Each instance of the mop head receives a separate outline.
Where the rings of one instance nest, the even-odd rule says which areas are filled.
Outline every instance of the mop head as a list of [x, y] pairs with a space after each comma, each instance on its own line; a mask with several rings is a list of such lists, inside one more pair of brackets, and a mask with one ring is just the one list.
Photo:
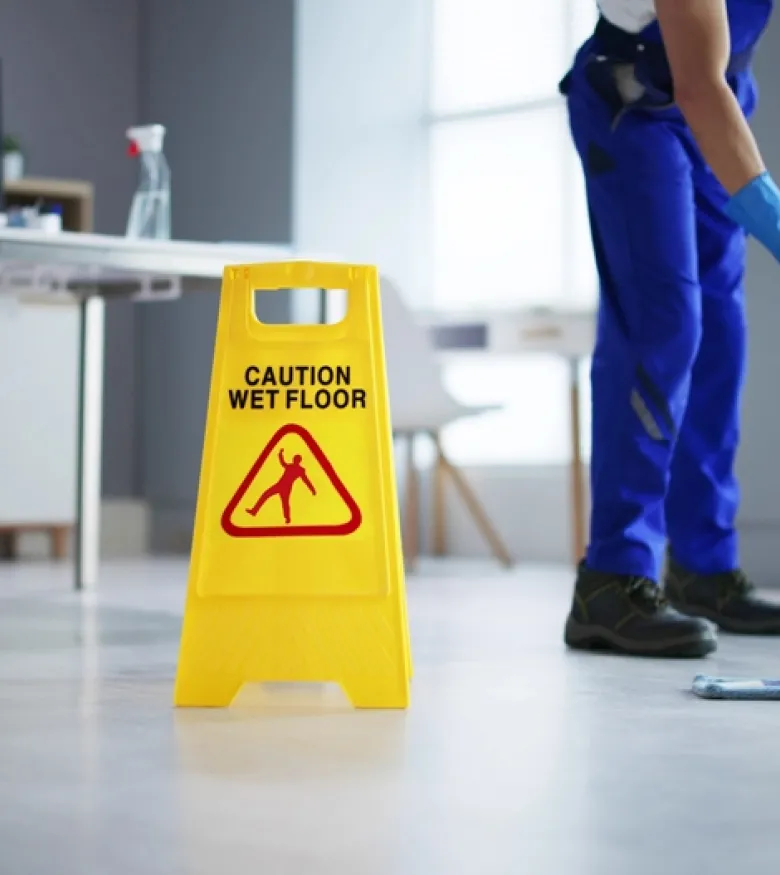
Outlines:
[[701, 698], [716, 699], [763, 700], [780, 700], [780, 679], [721, 678], [703, 675], [697, 675], [693, 682], [693, 692]]

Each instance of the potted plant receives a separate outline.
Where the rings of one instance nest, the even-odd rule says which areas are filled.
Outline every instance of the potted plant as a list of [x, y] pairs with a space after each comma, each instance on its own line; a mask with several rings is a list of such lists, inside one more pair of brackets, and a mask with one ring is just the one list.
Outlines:
[[17, 180], [23, 177], [24, 173], [24, 155], [21, 144], [17, 138], [9, 134], [4, 134], [2, 141], [3, 163], [3, 179], [7, 182]]

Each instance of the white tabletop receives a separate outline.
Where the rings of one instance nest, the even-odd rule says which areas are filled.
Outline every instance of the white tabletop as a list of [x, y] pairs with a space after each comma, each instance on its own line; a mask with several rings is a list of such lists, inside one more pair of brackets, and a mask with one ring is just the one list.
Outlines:
[[[170, 293], [179, 294], [179, 280], [208, 280], [210, 285], [220, 280], [226, 265], [296, 260], [304, 257], [291, 246], [235, 242], [213, 243], [178, 240], [169, 241], [128, 239], [120, 236], [63, 232], [54, 234], [32, 230], [0, 228], [0, 292], [12, 290], [25, 282], [31, 288], [45, 288], [48, 275], [60, 272], [60, 279], [72, 283], [81, 280], [106, 284], [124, 277], [173, 278]], [[593, 310], [572, 308], [417, 314], [420, 321], [435, 329], [440, 353], [461, 356], [465, 353], [487, 354], [547, 352], [576, 357], [589, 354], [594, 342], [595, 314]], [[334, 259], [306, 253], [307, 260], [330, 261]], [[5, 281], [16, 272], [21, 275], [22, 283]], [[167, 293], [143, 293], [140, 297], [159, 298]]]
[[186, 277], [221, 278], [225, 265], [292, 259], [294, 250], [289, 246], [283, 245], [244, 243], [201, 243], [197, 241], [129, 239], [121, 236], [64, 232], [54, 234], [28, 229], [4, 228], [0, 230], [0, 260], [4, 263], [42, 264], [84, 268], [87, 275], [94, 279], [96, 269], [103, 269], [111, 275], [124, 271]]

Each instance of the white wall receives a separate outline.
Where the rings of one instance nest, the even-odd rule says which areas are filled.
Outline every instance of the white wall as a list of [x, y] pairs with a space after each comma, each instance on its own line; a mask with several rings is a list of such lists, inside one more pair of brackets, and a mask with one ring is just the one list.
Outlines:
[[[464, 470], [499, 534], [507, 545], [514, 560], [521, 563], [570, 563], [572, 559], [571, 545], [573, 539], [570, 508], [570, 485], [568, 468], [553, 466], [488, 466]], [[488, 546], [481, 536], [452, 485], [446, 484], [446, 544], [449, 555], [467, 558], [493, 558]], [[430, 476], [422, 477], [422, 522], [420, 535], [423, 552], [431, 545], [427, 511], [431, 496]], [[399, 452], [396, 465], [402, 490], [405, 457]]]
[[[408, 304], [425, 307], [431, 301], [428, 196], [427, 100], [430, 50], [428, 42], [429, 4], [423, 0], [298, 0], [296, 8], [296, 55], [293, 241], [302, 249], [348, 260], [379, 264], [383, 272], [395, 279]], [[567, 503], [568, 485], [566, 469], [488, 467], [467, 472], [514, 556], [529, 561], [568, 561], [570, 540]], [[484, 556], [487, 550], [453, 491], [448, 498], [447, 541], [454, 555]], [[403, 489], [403, 465], [399, 464], [399, 487]]]
[[429, 294], [427, 223], [427, 144], [423, 121], [426, 109], [428, 65], [427, 38], [427, 2], [415, 0], [298, 0], [296, 7], [294, 193], [294, 243], [305, 250], [324, 253], [348, 261], [375, 263], [396, 280], [409, 300], [424, 301]]
[[[296, 8], [296, 76], [294, 200], [294, 242], [301, 248], [348, 260], [373, 262], [396, 281], [408, 303], [425, 307], [431, 299], [428, 199], [427, 100], [429, 56], [428, 37], [428, 4], [422, 0], [298, 0]], [[567, 503], [568, 482], [565, 468], [526, 468], [488, 467], [467, 472], [514, 556], [529, 561], [568, 561], [570, 540]], [[448, 493], [447, 543], [455, 555], [484, 556], [487, 550], [454, 492]], [[403, 490], [403, 465], [398, 462], [399, 486]]]

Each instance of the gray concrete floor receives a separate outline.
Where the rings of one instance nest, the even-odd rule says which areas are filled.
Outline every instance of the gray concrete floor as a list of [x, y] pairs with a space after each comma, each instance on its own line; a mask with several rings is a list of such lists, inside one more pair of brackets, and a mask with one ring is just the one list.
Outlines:
[[0, 566], [0, 875], [75, 873], [79, 875], [258, 875], [515, 875], [659, 875], [780, 871], [780, 703], [704, 702], [687, 693], [696, 670], [745, 675], [780, 675], [780, 641], [722, 638], [720, 653], [704, 662], [669, 663], [567, 653], [561, 643], [561, 625], [569, 600], [570, 574], [562, 570], [530, 569], [504, 574], [485, 566], [432, 566], [410, 582], [410, 609], [416, 670], [412, 708], [406, 713], [352, 712], [337, 695], [311, 688], [244, 692], [232, 710], [178, 712], [170, 706], [187, 566], [180, 561], [106, 565], [100, 595], [79, 597], [69, 592], [67, 570], [44, 565]]

